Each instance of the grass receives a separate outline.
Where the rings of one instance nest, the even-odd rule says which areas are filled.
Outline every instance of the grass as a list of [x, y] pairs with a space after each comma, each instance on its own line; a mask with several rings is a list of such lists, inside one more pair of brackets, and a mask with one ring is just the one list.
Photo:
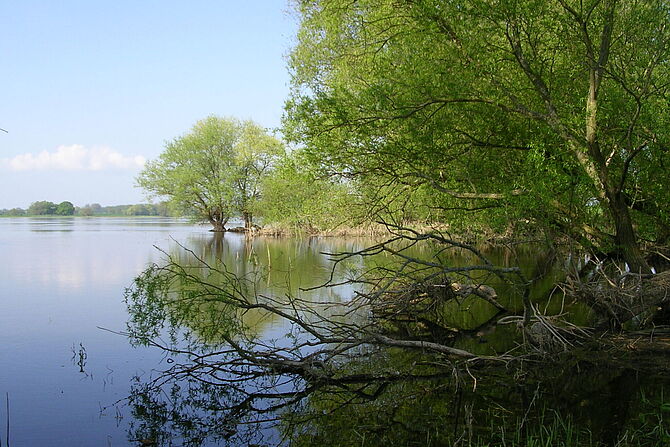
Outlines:
[[549, 415], [544, 415], [529, 428], [520, 430], [521, 420], [516, 424], [517, 430], [509, 432], [510, 425], [491, 426], [491, 437], [480, 436], [473, 442], [458, 445], [473, 447], [491, 447], [495, 446], [518, 447], [599, 447], [606, 445], [617, 447], [667, 447], [670, 443], [670, 427], [669, 423], [670, 403], [665, 403], [655, 406], [643, 398], [643, 403], [653, 406], [637, 416], [637, 420], [623, 428], [612, 441], [605, 444], [590, 429], [578, 427], [572, 419], [553, 412]]

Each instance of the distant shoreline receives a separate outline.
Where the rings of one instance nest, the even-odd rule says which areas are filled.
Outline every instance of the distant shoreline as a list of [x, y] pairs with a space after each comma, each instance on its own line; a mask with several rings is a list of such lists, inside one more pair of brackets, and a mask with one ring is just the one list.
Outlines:
[[[119, 214], [117, 215], [93, 215], [89, 216], [81, 215], [19, 215], [21, 216], [13, 215], [0, 215], [0, 219], [22, 219], [29, 218], [36, 219], [34, 218], [47, 219], [86, 219], [109, 218], [141, 219], [165, 219], [190, 221], [191, 217], [180, 217], [149, 215], [125, 215]], [[199, 225], [198, 221], [193, 224]]]

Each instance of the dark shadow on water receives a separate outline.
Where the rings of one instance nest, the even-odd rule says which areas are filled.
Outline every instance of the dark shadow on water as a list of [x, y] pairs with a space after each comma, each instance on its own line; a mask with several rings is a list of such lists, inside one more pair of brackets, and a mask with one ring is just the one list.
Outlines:
[[[318, 446], [362, 445], [367, 446], [405, 445], [409, 446], [468, 445], [664, 446], [670, 437], [668, 381], [648, 371], [623, 368], [618, 359], [616, 363], [584, 361], [557, 363], [513, 365], [471, 370], [473, 377], [447, 374], [427, 380], [408, 379], [391, 383], [372, 383], [351, 388], [337, 386], [322, 388], [295, 405], [276, 412], [265, 412], [271, 405], [271, 399], [262, 407], [245, 406], [243, 397], [230, 387], [215, 386], [194, 378], [183, 378], [156, 388], [155, 383], [137, 382], [129, 402], [134, 418], [129, 439], [153, 438], [158, 441], [157, 445], [274, 445], [288, 439], [291, 445]], [[402, 354], [389, 352], [381, 354], [388, 362], [405, 363]], [[380, 359], [373, 355], [368, 366], [373, 370]], [[284, 388], [292, 386], [288, 377]]]
[[[169, 326], [182, 336], [177, 347], [163, 346], [176, 368], [137, 380], [126, 403], [133, 416], [128, 439], [154, 439], [157, 445], [212, 445], [389, 446], [495, 445], [518, 446], [662, 446], [670, 443], [670, 353], [586, 346], [546, 356], [480, 362], [458, 361], [439, 355], [399, 349], [361, 346], [358, 355], [335, 358], [331, 363], [338, 373], [325, 379], [290, 373], [268, 374], [243, 357], [238, 358], [217, 336], [225, 335], [237, 341], [235, 331], [242, 330], [255, 342], [267, 343], [268, 349], [291, 344], [292, 328], [256, 309], [246, 311], [242, 319], [225, 305], [184, 307], [185, 299], [144, 301], [130, 307], [131, 324]], [[241, 235], [216, 234], [190, 241], [193, 253], [212, 266], [222, 262], [226, 274], [212, 279], [221, 287], [233, 278], [251, 278], [255, 295], [291, 296], [300, 294], [316, 306], [322, 302], [347, 304], [347, 293], [327, 295], [322, 288], [307, 296], [302, 288], [317, 285], [331, 269], [326, 252], [351, 250], [364, 241], [249, 239]], [[462, 299], [452, 310], [449, 323], [460, 329], [449, 336], [452, 346], [482, 354], [501, 353], [514, 348], [522, 339], [516, 327], [486, 323], [498, 312]], [[532, 293], [534, 301], [546, 309], [565, 310], [565, 304], [553, 290], [555, 275], [561, 275], [561, 264], [546, 263]], [[202, 270], [178, 247], [169, 254], [193, 275], [213, 275], [213, 269]], [[358, 271], [365, 266], [353, 263], [335, 272], [336, 279]], [[515, 308], [512, 289], [501, 299], [508, 308]], [[531, 252], [523, 253], [530, 269], [534, 266]], [[576, 322], [588, 318], [573, 308]], [[197, 367], [211, 360], [210, 368]], [[506, 253], [492, 253], [504, 259]]]

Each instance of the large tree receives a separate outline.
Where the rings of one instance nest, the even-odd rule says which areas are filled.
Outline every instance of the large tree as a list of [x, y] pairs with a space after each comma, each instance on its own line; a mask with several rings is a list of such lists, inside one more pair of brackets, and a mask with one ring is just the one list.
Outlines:
[[152, 195], [166, 198], [171, 205], [186, 213], [191, 213], [210, 222], [214, 231], [225, 231], [225, 225], [232, 216], [239, 212], [247, 222], [247, 226], [251, 226], [251, 205], [259, 195], [258, 185], [261, 178], [269, 169], [273, 154], [278, 153], [281, 147], [280, 143], [251, 121], [241, 122], [235, 119], [210, 116], [196, 123], [190, 132], [169, 142], [157, 160], [149, 161], [137, 179], [137, 184]]
[[298, 45], [291, 56], [294, 90], [287, 107], [286, 134], [305, 144], [317, 160], [340, 174], [381, 177], [410, 186], [427, 185], [434, 189], [433, 200], [442, 210], [485, 210], [488, 218], [527, 220], [575, 239], [586, 247], [622, 256], [635, 271], [649, 269], [640, 247], [641, 237], [665, 243], [670, 232], [668, 154], [670, 62], [670, 7], [666, 1], [568, 0], [474, 0], [453, 2], [440, 0], [304, 0], [297, 3], [302, 19]]
[[269, 173], [278, 159], [284, 152], [283, 144], [276, 138], [268, 134], [265, 129], [251, 121], [244, 121], [242, 125], [240, 138], [234, 148], [236, 157], [235, 161], [237, 173], [234, 180], [235, 198], [236, 205], [243, 218], [246, 229], [251, 229], [253, 222], [254, 208], [261, 196], [262, 181]]
[[239, 126], [237, 121], [210, 116], [196, 123], [190, 132], [167, 143], [165, 149], [158, 159], [149, 161], [137, 179], [138, 185], [154, 196], [165, 197], [181, 211], [188, 213], [196, 213], [197, 217], [205, 219], [211, 223], [214, 231], [225, 231], [225, 225], [234, 212], [232, 180], [234, 173], [234, 155], [233, 148], [239, 136]]

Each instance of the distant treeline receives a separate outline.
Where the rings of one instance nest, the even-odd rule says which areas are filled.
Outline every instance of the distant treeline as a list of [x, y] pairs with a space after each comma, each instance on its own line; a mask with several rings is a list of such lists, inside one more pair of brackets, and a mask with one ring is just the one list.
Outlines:
[[38, 201], [33, 203], [26, 209], [19, 208], [5, 209], [0, 209], [0, 216], [34, 216], [49, 215], [72, 216], [76, 215], [81, 216], [175, 216], [176, 214], [166, 203], [150, 204], [139, 204], [125, 205], [103, 206], [97, 203], [89, 204], [79, 207], [74, 206], [71, 202], [65, 201], [57, 204], [49, 201]]

